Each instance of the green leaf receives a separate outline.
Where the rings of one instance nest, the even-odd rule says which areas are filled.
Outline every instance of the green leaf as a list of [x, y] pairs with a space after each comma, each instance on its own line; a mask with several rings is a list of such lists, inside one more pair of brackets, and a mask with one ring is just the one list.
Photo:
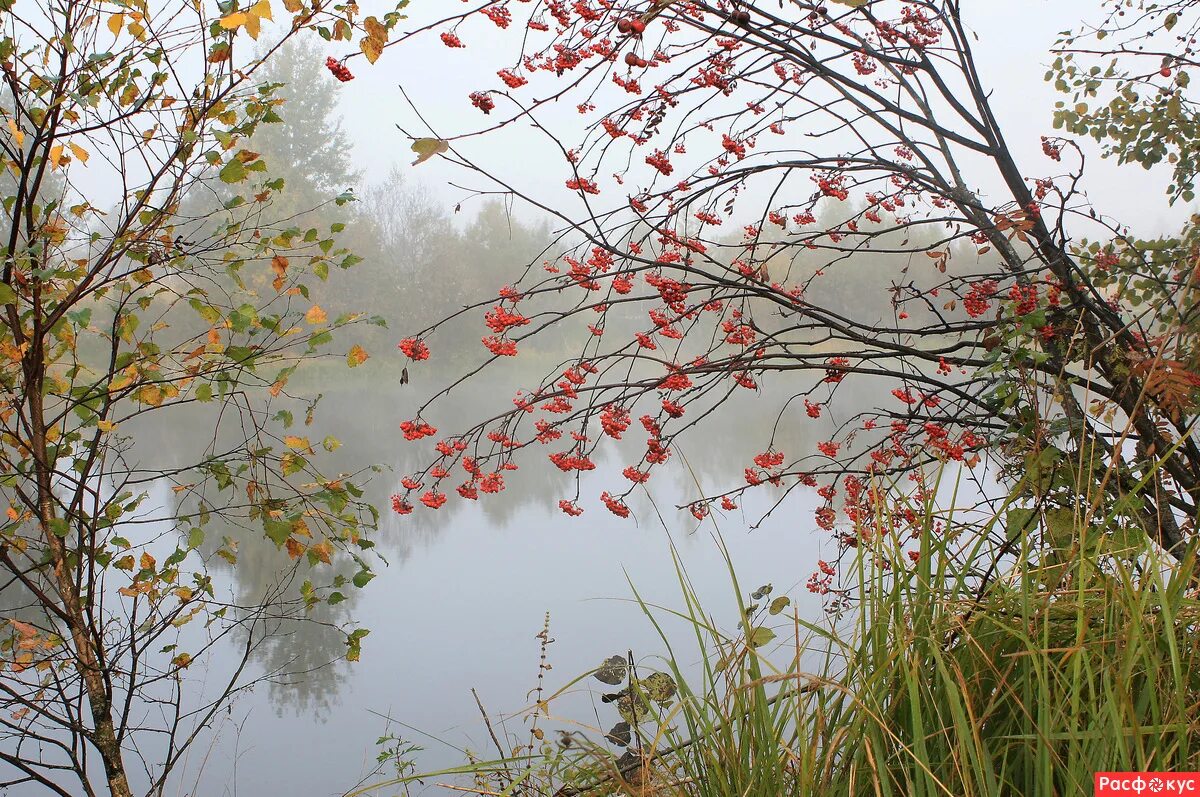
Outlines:
[[669, 704], [677, 692], [677, 685], [673, 678], [665, 673], [657, 672], [638, 682], [638, 686], [647, 698], [663, 706]]
[[776, 633], [769, 628], [760, 626], [752, 629], [747, 638], [748, 643], [751, 647], [756, 648], [761, 647], [768, 644], [776, 638]]
[[14, 303], [16, 300], [17, 296], [14, 290], [6, 283], [0, 282], [0, 305], [6, 305]]
[[1032, 509], [1017, 508], [1008, 510], [1005, 519], [1005, 526], [1006, 538], [1010, 541], [1015, 541], [1020, 535], [1028, 533], [1034, 526], [1036, 522], [1036, 512]]
[[266, 536], [274, 542], [278, 546], [283, 546], [291, 535], [292, 525], [289, 521], [280, 521], [272, 519], [268, 517], [264, 517], [263, 525]]
[[232, 184], [240, 182], [246, 179], [247, 175], [247, 171], [244, 164], [239, 160], [235, 158], [227, 163], [221, 170], [219, 174], [220, 180], [227, 184]]

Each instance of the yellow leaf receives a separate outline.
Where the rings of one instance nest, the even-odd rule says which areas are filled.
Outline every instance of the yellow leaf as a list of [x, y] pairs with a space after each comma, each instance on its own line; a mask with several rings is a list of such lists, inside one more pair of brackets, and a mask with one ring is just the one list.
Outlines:
[[382, 53], [382, 46], [377, 39], [365, 37], [360, 40], [360, 48], [370, 64], [374, 64], [378, 59]]
[[301, 0], [283, 0], [283, 3], [286, 10], [291, 13], [296, 13], [302, 10], [303, 6]]
[[249, 9], [248, 13], [260, 19], [273, 20], [270, 0], [260, 0]]
[[297, 436], [284, 436], [284, 443], [290, 448], [298, 450], [308, 450], [311, 448], [311, 444], [308, 438]]
[[102, 420], [97, 423], [98, 428], [101, 432], [108, 433], [117, 428], [117, 424], [108, 420]]
[[124, 374], [115, 378], [110, 382], [109, 389], [109, 393], [117, 392], [133, 383], [133, 377], [127, 374]]
[[124, 25], [124, 14], [118, 13], [110, 16], [107, 23], [107, 26], [111, 33], [115, 36], [119, 35], [121, 30]]
[[356, 344], [349, 351], [347, 355], [347, 363], [350, 368], [356, 367], [364, 362], [368, 359], [369, 355], [361, 346]]
[[69, 147], [75, 158], [82, 163], [86, 163], [90, 156], [86, 149], [74, 143], [70, 143]]
[[420, 138], [415, 140], [411, 146], [412, 151], [418, 154], [418, 158], [411, 165], [417, 165], [428, 160], [436, 155], [446, 153], [449, 149], [449, 143], [444, 140], [433, 138]]
[[369, 38], [385, 43], [388, 39], [388, 32], [386, 27], [374, 16], [369, 16], [363, 20], [364, 28]]
[[305, 316], [306, 321], [314, 325], [324, 323], [327, 319], [327, 315], [324, 310], [317, 305], [315, 305], [309, 309]]
[[158, 406], [162, 404], [164, 397], [162, 390], [158, 387], [154, 385], [145, 385], [137, 391], [136, 398], [139, 402], [154, 406]]
[[8, 127], [16, 142], [18, 147], [22, 147], [25, 137], [23, 132], [17, 126], [14, 120], [10, 119], [8, 121]]
[[63, 153], [64, 149], [63, 145], [55, 145], [49, 150], [48, 159], [50, 161], [52, 170], [58, 169], [62, 163], [63, 159]]
[[145, 570], [154, 568], [156, 564], [155, 558], [147, 552], [143, 552], [140, 557], [139, 565], [141, 569]]
[[248, 15], [245, 25], [245, 29], [248, 34], [253, 40], [257, 40], [261, 27], [261, 18], [254, 15]]
[[6, 511], [6, 515], [10, 521], [16, 521], [20, 516], [20, 514], [16, 508], [10, 506]]
[[235, 12], [223, 17], [220, 21], [220, 26], [226, 30], [235, 30], [240, 27], [245, 26], [250, 18], [248, 14], [244, 12]]

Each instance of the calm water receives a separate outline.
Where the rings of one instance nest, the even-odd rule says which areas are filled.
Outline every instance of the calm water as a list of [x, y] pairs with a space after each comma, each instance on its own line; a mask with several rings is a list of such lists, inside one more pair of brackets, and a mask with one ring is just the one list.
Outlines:
[[[349, 590], [350, 599], [317, 618], [340, 622], [352, 617], [370, 629], [360, 663], [339, 662], [278, 684], [259, 684], [215, 724], [212, 746], [195, 748], [175, 794], [234, 795], [288, 794], [342, 795], [375, 768], [376, 738], [390, 731], [424, 747], [417, 764], [425, 770], [462, 763], [459, 747], [492, 754], [471, 690], [475, 688], [492, 715], [513, 714], [526, 706], [538, 672], [538, 634], [549, 611], [552, 638], [546, 685], [551, 691], [610, 656], [630, 649], [650, 666], [665, 647], [632, 599], [631, 582], [648, 602], [672, 608], [682, 606], [671, 553], [673, 542], [694, 585], [719, 624], [731, 631], [739, 619], [728, 574], [715, 535], [719, 530], [732, 555], [744, 593], [770, 581], [777, 595], [789, 594], [805, 617], [821, 617], [822, 605], [803, 588], [820, 555], [836, 556], [836, 545], [814, 526], [815, 492], [796, 492], [756, 529], [751, 527], [782, 493], [767, 489], [745, 499], [743, 510], [702, 524], [674, 507], [696, 497], [696, 480], [709, 489], [737, 484], [754, 453], [766, 449], [775, 417], [761, 409], [779, 402], [730, 406], [706, 438], [684, 439], [667, 469], [652, 477], [649, 495], [635, 495], [630, 503], [635, 518], [623, 521], [607, 513], [596, 498], [601, 490], [626, 485], [619, 471], [632, 460], [615, 447], [583, 484], [585, 515], [572, 519], [558, 511], [557, 500], [574, 494], [569, 480], [542, 461], [511, 475], [507, 492], [475, 505], [453, 501], [440, 511], [403, 518], [387, 513], [376, 539], [389, 564], [365, 590]], [[388, 377], [387, 364], [357, 381], [313, 385], [327, 396], [319, 411], [321, 433], [337, 432], [343, 443], [338, 466], [348, 468], [375, 462], [391, 467], [369, 486], [368, 497], [381, 506], [426, 447], [405, 442], [396, 431], [400, 420], [411, 417], [419, 392]], [[344, 651], [341, 635], [307, 623], [255, 655], [256, 671], [314, 668]], [[229, 591], [246, 598], [277, 577], [282, 557], [263, 541], [245, 541], [237, 568], [223, 575]], [[480, 413], [505, 385], [484, 383], [448, 402], [431, 422], [447, 430]], [[796, 420], [777, 431], [777, 449], [808, 450], [828, 433], [827, 421]], [[554, 707], [568, 721], [612, 725], [611, 708], [602, 706], [597, 719], [590, 696], [579, 694]], [[163, 450], [184, 449], [192, 433], [182, 424], [173, 430]], [[668, 632], [687, 642], [686, 628], [668, 624]], [[523, 735], [519, 718], [504, 726], [507, 733]], [[159, 488], [153, 498], [169, 502], [170, 491]], [[189, 675], [203, 681], [206, 672], [194, 665]], [[212, 664], [212, 682], [223, 664]]]

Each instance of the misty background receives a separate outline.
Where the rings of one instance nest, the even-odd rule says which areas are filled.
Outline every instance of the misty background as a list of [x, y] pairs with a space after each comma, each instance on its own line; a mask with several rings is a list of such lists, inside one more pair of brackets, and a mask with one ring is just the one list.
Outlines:
[[[630, 503], [638, 523], [619, 521], [594, 503], [578, 521], [559, 513], [557, 501], [574, 493], [571, 480], [540, 463], [513, 474], [505, 493], [473, 506], [454, 501], [441, 511], [400, 518], [385, 510], [402, 477], [417, 466], [425, 449], [404, 442], [397, 425], [447, 382], [485, 360], [483, 310], [465, 314], [431, 341], [436, 355], [402, 382], [397, 340], [475, 302], [486, 301], [526, 266], [554, 255], [558, 233], [543, 215], [495, 196], [495, 186], [438, 158], [414, 168], [409, 136], [457, 136], [487, 123], [466, 99], [470, 92], [495, 81], [488, 67], [512, 49], [511, 36], [479, 26], [462, 32], [467, 51], [448, 53], [434, 35], [386, 53], [374, 68], [356, 61], [356, 79], [344, 85], [330, 79], [323, 62], [328, 53], [314, 39], [283, 47], [262, 79], [283, 83], [285, 125], [266, 125], [250, 144], [287, 183], [272, 212], [313, 226], [346, 225], [341, 241], [363, 260], [319, 287], [313, 298], [332, 314], [353, 311], [383, 317], [388, 326], [360, 325], [338, 336], [340, 348], [361, 344], [371, 358], [353, 371], [334, 361], [305, 365], [290, 385], [296, 394], [321, 398], [314, 439], [333, 433], [342, 443], [328, 468], [354, 471], [376, 463], [384, 468], [369, 484], [366, 498], [384, 510], [377, 538], [390, 567], [320, 619], [334, 624], [352, 616], [371, 630], [360, 663], [323, 665], [342, 654], [343, 636], [320, 624], [299, 625], [265, 649], [255, 664], [265, 672], [285, 669], [306, 674], [259, 687], [235, 703], [209, 750], [194, 752], [188, 768], [201, 794], [275, 793], [340, 794], [376, 768], [376, 739], [393, 733], [421, 746], [422, 769], [458, 762], [460, 747], [487, 756], [487, 738], [471, 689], [498, 715], [522, 709], [538, 673], [537, 639], [547, 611], [551, 613], [550, 685], [556, 686], [626, 648], [643, 657], [663, 652], [657, 636], [630, 599], [632, 582], [651, 603], [678, 604], [670, 546], [675, 545], [708, 605], [735, 608], [714, 531], [726, 539], [747, 591], [770, 581], [816, 619], [822, 604], [802, 588], [824, 550], [837, 547], [813, 522], [816, 495], [797, 493], [757, 526], [781, 495], [764, 489], [728, 518], [701, 524], [676, 508], [707, 488], [738, 480], [749, 458], [766, 447], [775, 417], [732, 402], [702, 440], [680, 440], [679, 457]], [[1040, 135], [1049, 134], [1056, 93], [1043, 80], [1047, 50], [1058, 32], [1079, 26], [1083, 0], [1017, 0], [972, 4], [966, 15], [975, 29], [1013, 32], [976, 41], [981, 69], [994, 90], [993, 105], [1023, 163], [1041, 162]], [[563, 187], [564, 163], [526, 124], [455, 143], [464, 154], [551, 206], [570, 207], [580, 198]], [[515, 362], [489, 371], [443, 402], [426, 419], [440, 428], [466, 427], [571, 356], [570, 341], [556, 336], [532, 341]], [[1156, 215], [1169, 176], [1102, 163], [1089, 159], [1091, 202], [1147, 236], [1175, 230], [1192, 207]], [[832, 310], [886, 314], [892, 304], [887, 288], [906, 266], [904, 258], [870, 254], [838, 263], [839, 278], [820, 282], [811, 298]], [[276, 577], [280, 562], [269, 540], [245, 540], [239, 567], [226, 573], [229, 589], [246, 597]], [[799, 451], [826, 437], [838, 415], [787, 426], [777, 446]], [[157, 431], [145, 445], [187, 448], [207, 433], [178, 424]], [[588, 483], [614, 483], [626, 461], [614, 446]], [[406, 28], [445, 13], [443, 4], [422, 0], [412, 4]], [[581, 693], [578, 717], [603, 726], [610, 718]], [[568, 106], [550, 111], [551, 121], [569, 125], [576, 111]], [[837, 407], [842, 419], [863, 408], [849, 397]], [[816, 256], [792, 266], [813, 273], [826, 265]], [[330, 200], [350, 188], [358, 201], [336, 207]], [[198, 205], [221, 200], [217, 191], [189, 198]], [[175, 499], [165, 488], [150, 497], [161, 504]], [[763, 388], [785, 399], [786, 385]]]

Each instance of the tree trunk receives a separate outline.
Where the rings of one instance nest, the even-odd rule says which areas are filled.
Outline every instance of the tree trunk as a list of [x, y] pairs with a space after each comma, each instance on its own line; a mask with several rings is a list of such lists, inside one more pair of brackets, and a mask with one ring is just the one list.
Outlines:
[[[94, 727], [87, 735], [101, 757], [109, 789], [113, 797], [132, 797], [112, 715], [112, 695], [103, 676], [102, 655], [89, 632], [89, 626], [77, 585], [73, 579], [65, 542], [54, 531], [55, 512], [52, 491], [53, 463], [48, 461], [42, 393], [38, 379], [29, 392], [30, 421], [33, 433], [31, 442], [37, 469], [39, 525], [47, 544], [62, 609], [75, 651], [74, 665], [85, 686]], [[86, 773], [80, 772], [81, 778], [86, 778]]]

